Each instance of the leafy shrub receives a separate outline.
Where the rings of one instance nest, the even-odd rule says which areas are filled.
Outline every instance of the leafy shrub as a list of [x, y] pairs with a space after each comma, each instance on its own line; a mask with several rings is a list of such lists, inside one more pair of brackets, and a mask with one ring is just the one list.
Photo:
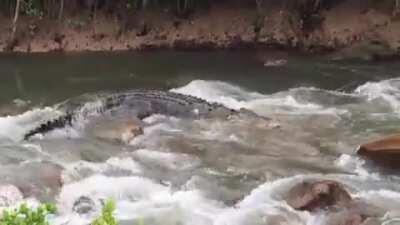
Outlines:
[[[115, 210], [115, 202], [111, 200], [107, 200], [109, 201], [106, 201], [105, 205], [103, 206], [101, 215], [92, 222], [92, 225], [118, 225], [118, 223], [116, 219], [113, 214]], [[1, 223], [0, 225], [2, 225]]]
[[25, 1], [21, 1], [22, 5], [21, 6], [21, 11], [25, 14], [29, 16], [43, 16], [43, 12], [41, 11], [40, 6], [39, 6], [37, 1], [32, 0], [29, 0]]
[[11, 210], [4, 210], [1, 218], [0, 219], [0, 225], [49, 225], [47, 220], [47, 216], [56, 212], [56, 207], [51, 204], [44, 204], [35, 209], [29, 208], [26, 204], [22, 204], [19, 208]]

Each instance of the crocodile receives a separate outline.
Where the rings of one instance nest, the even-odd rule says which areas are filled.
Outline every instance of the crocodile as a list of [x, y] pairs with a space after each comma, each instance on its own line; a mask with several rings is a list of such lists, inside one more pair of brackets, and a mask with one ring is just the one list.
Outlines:
[[56, 109], [61, 112], [61, 115], [54, 119], [48, 120], [31, 130], [24, 135], [24, 140], [28, 140], [31, 137], [37, 134], [44, 134], [53, 130], [73, 125], [77, 120], [107, 113], [112, 114], [118, 112], [126, 112], [140, 120], [154, 114], [158, 114], [183, 118], [195, 119], [206, 118], [230, 118], [234, 116], [268, 119], [260, 116], [249, 110], [243, 109], [235, 110], [217, 103], [212, 103], [200, 98], [168, 91], [152, 90], [134, 90], [116, 93], [108, 93], [88, 94], [67, 100], [55, 106]]

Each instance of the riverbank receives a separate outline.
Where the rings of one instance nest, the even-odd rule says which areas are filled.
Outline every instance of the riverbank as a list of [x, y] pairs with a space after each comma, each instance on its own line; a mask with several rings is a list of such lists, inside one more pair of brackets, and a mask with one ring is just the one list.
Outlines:
[[29, 52], [39, 52], [62, 51], [70, 52], [95, 51], [143, 50], [166, 49], [191, 50], [236, 49], [250, 48], [259, 49], [293, 49], [312, 53], [330, 52], [344, 49], [338, 57], [350, 55], [373, 57], [378, 56], [389, 57], [400, 54], [400, 21], [388, 11], [376, 9], [361, 10], [358, 4], [346, 1], [331, 8], [320, 12], [318, 26], [310, 30], [304, 30], [296, 24], [290, 23], [289, 12], [276, 6], [264, 10], [261, 18], [252, 7], [217, 5], [213, 6], [209, 9], [196, 11], [188, 18], [179, 18], [168, 12], [155, 10], [151, 11], [139, 11], [129, 17], [129, 22], [122, 25], [117, 19], [112, 16], [99, 13], [94, 21], [87, 15], [66, 16], [62, 21], [22, 16], [19, 21], [16, 38], [12, 43], [9, 42], [10, 18], [1, 17], [0, 32], [0, 51]]

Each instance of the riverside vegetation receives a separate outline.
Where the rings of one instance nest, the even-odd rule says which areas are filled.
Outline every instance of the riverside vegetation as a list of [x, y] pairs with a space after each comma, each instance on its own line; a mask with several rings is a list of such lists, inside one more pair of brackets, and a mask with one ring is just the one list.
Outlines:
[[3, 225], [49, 225], [47, 218], [50, 214], [55, 214], [56, 210], [55, 206], [51, 204], [45, 204], [41, 205], [35, 209], [29, 208], [26, 204], [22, 204], [19, 208], [11, 210], [4, 210], [2, 217], [0, 219], [0, 224]]
[[[47, 219], [51, 214], [55, 214], [57, 210], [54, 204], [43, 204], [35, 208], [30, 208], [25, 204], [21, 204], [20, 208], [12, 209], [13, 210], [8, 209], [4, 210], [1, 218], [0, 219], [0, 225], [50, 225]], [[115, 210], [115, 202], [111, 200], [107, 200], [103, 206], [101, 214], [98, 218], [94, 219], [91, 225], [118, 225], [117, 221], [113, 214]]]
[[0, 2], [0, 12], [3, 19], [0, 25], [0, 49], [6, 51], [39, 52], [57, 50], [69, 51], [98, 50], [156, 49], [163, 48], [189, 49], [239, 48], [248, 47], [275, 47], [294, 48], [311, 51], [335, 50], [364, 41], [378, 42], [397, 51], [398, 45], [396, 29], [400, 8], [400, 0], [282, 0], [226, 0], [222, 1], [210, 0], [59, 0], [5, 0]]

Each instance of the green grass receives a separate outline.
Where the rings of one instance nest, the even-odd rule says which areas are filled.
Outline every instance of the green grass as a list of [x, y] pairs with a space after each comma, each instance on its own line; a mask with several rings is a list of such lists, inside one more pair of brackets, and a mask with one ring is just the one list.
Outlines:
[[0, 225], [49, 225], [47, 218], [48, 215], [56, 213], [56, 207], [51, 204], [45, 204], [41, 205], [35, 209], [29, 208], [26, 204], [22, 204], [19, 208], [13, 209], [12, 210], [8, 209], [3, 211], [3, 215], [0, 219]]
[[[115, 210], [115, 202], [111, 200], [107, 200], [104, 206], [103, 207], [101, 215], [92, 222], [91, 225], [117, 225], [119, 224], [113, 214]], [[2, 225], [1, 223], [0, 225]]]
[[[22, 204], [19, 208], [13, 209], [8, 209], [4, 210], [2, 215], [0, 219], [0, 225], [50, 225], [47, 219], [48, 216], [57, 212], [55, 205], [51, 204], [43, 204], [36, 208], [29, 208], [26, 204]], [[116, 207], [115, 202], [111, 200], [107, 200], [105, 204], [102, 209], [101, 215], [92, 222], [91, 225], [117, 225], [119, 224], [117, 220], [114, 215], [113, 216]], [[140, 225], [144, 225], [144, 223], [140, 223]]]

